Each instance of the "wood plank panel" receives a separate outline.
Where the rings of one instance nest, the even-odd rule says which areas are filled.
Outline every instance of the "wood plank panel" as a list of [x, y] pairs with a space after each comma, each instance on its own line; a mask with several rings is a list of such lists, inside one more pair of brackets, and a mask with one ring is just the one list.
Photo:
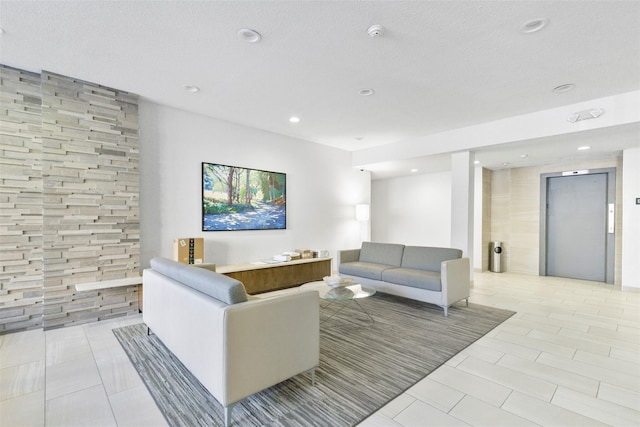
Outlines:
[[308, 262], [296, 264], [278, 264], [263, 266], [259, 268], [244, 269], [239, 267], [237, 271], [233, 271], [233, 265], [226, 268], [221, 268], [221, 273], [240, 281], [244, 284], [247, 293], [252, 294], [261, 293], [298, 286], [305, 283], [321, 280], [325, 276], [331, 275], [331, 258], [326, 259], [319, 259]]

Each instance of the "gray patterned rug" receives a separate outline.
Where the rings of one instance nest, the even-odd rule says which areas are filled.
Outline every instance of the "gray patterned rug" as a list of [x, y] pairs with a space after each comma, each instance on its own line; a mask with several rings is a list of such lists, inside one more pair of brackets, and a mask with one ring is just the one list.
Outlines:
[[[362, 308], [373, 317], [374, 324], [355, 304], [347, 302], [340, 313], [330, 318], [337, 306], [328, 307], [326, 301], [321, 301], [321, 348], [320, 365], [316, 371], [316, 387], [311, 387], [309, 374], [301, 374], [246, 399], [233, 408], [232, 426], [349, 426], [357, 424], [515, 313], [473, 304], [466, 308], [463, 303], [451, 308], [448, 317], [443, 317], [443, 310], [433, 305], [380, 293], [373, 297], [359, 301]], [[162, 344], [155, 335], [147, 336], [144, 323], [113, 330], [167, 420], [171, 426], [217, 426], [223, 424], [223, 408]]]

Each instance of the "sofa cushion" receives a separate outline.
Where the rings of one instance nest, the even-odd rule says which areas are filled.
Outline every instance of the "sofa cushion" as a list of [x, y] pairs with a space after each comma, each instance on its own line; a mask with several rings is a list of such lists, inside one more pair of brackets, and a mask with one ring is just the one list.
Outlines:
[[382, 272], [395, 266], [371, 263], [357, 261], [359, 262], [352, 262], [340, 264], [338, 273], [366, 278], [374, 280], [381, 280]]
[[412, 246], [406, 246], [403, 253], [401, 267], [407, 268], [440, 272], [441, 268], [441, 262], [462, 257], [462, 251], [458, 249], [447, 248]]
[[359, 261], [367, 263], [380, 264], [391, 266], [400, 267], [405, 246], [400, 244], [379, 243], [369, 242], [363, 242], [361, 248]]
[[233, 304], [248, 301], [247, 294], [243, 284], [239, 281], [229, 277], [206, 269], [198, 268], [164, 258], [153, 258], [150, 262], [151, 266], [154, 270], [179, 282], [227, 304]]
[[401, 285], [433, 291], [439, 292], [442, 290], [441, 279], [441, 274], [437, 272], [401, 267], [403, 268], [398, 268], [388, 269], [382, 272], [382, 280], [386, 282]]

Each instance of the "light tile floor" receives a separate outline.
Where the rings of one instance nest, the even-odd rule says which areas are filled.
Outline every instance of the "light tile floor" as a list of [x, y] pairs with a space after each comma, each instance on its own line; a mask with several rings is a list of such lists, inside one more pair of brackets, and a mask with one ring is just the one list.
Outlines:
[[[503, 273], [476, 273], [470, 302], [512, 310], [518, 313], [476, 342], [363, 422], [363, 427], [488, 425], [495, 426], [543, 425], [547, 426], [640, 425], [640, 293], [624, 292], [612, 286], [591, 282]], [[50, 331], [30, 331], [0, 336], [0, 426], [166, 426], [163, 418], [112, 332], [112, 328], [140, 322], [140, 315]]]

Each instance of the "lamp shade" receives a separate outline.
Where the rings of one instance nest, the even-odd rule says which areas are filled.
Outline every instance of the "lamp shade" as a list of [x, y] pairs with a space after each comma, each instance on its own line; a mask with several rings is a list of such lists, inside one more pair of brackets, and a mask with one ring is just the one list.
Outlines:
[[356, 219], [359, 221], [368, 221], [370, 218], [370, 206], [367, 204], [357, 204], [356, 207]]

